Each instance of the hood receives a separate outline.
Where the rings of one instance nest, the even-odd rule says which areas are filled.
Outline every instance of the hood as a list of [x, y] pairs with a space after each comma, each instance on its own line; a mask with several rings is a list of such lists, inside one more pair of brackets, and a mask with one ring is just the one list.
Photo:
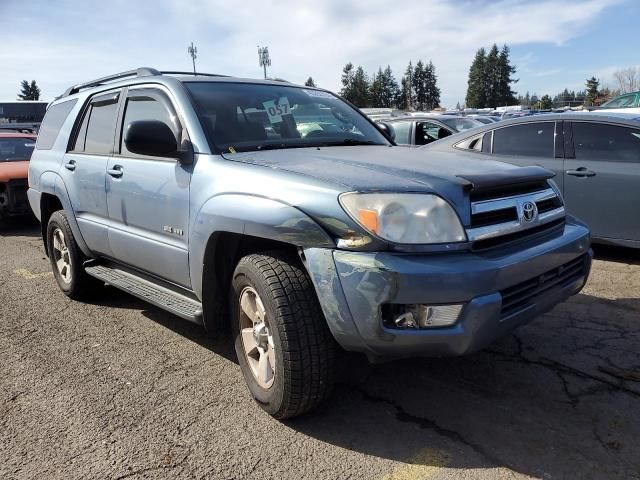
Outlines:
[[28, 173], [29, 161], [7, 161], [9, 162], [0, 161], [0, 181], [5, 182], [10, 180], [21, 179], [27, 179]]
[[399, 147], [377, 146], [344, 146], [342, 147], [330, 147], [271, 150], [260, 152], [247, 152], [223, 155], [229, 160], [267, 167], [305, 175], [346, 187], [350, 190], [367, 191], [439, 191], [445, 186], [471, 187], [473, 182], [464, 177], [473, 178], [493, 172], [507, 181], [511, 173], [517, 178], [517, 171], [522, 168], [504, 163], [475, 157], [455, 152], [429, 151]]

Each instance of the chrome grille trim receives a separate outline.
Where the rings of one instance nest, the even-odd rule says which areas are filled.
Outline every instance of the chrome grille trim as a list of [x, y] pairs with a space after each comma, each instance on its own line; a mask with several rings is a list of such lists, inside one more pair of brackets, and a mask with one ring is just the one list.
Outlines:
[[537, 205], [538, 202], [557, 198], [560, 201], [556, 193], [551, 187], [545, 190], [528, 194], [506, 197], [475, 202], [471, 203], [471, 211], [472, 215], [511, 208], [515, 208], [517, 212], [517, 220], [495, 224], [472, 228], [467, 228], [466, 231], [468, 238], [471, 242], [488, 239], [510, 234], [553, 222], [565, 217], [565, 210], [564, 206], [560, 206], [554, 209], [541, 213], [537, 214], [535, 219], [528, 222], [524, 220], [523, 209], [523, 205], [527, 202], [532, 202]]

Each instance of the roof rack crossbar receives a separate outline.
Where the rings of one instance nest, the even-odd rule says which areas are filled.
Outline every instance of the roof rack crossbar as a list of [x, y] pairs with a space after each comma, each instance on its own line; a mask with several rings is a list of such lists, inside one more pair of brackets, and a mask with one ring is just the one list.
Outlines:
[[186, 71], [161, 71], [160, 74], [175, 75], [185, 75], [198, 76], [219, 77], [228, 77], [228, 75], [206, 73], [202, 73], [198, 72], [197, 73]]
[[75, 85], [66, 90], [62, 96], [65, 97], [77, 93], [82, 89], [100, 85], [108, 82], [130, 77], [140, 77], [161, 75], [161, 72], [152, 68], [144, 67], [111, 75], [80, 84]]

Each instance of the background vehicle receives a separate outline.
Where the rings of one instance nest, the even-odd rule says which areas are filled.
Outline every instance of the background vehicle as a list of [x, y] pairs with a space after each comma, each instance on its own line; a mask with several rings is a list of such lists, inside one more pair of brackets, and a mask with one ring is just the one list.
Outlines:
[[635, 113], [640, 114], [640, 92], [631, 92], [633, 93], [624, 94], [614, 98], [602, 104], [596, 111], [602, 111], [622, 113]]
[[27, 198], [28, 182], [27, 184], [28, 163], [35, 145], [36, 136], [22, 133], [10, 133], [0, 130], [0, 220], [10, 216], [30, 214], [31, 212]]
[[425, 151], [425, 156], [435, 150], [445, 151], [466, 150], [477, 153], [479, 159], [498, 159], [518, 165], [539, 165], [556, 172], [555, 180], [562, 192], [569, 212], [584, 221], [590, 228], [594, 241], [634, 247], [640, 247], [640, 216], [634, 210], [640, 203], [640, 123], [633, 115], [593, 113], [564, 113], [541, 115], [503, 121], [499, 124], [486, 126], [437, 144]]
[[43, 119], [48, 103], [41, 101], [35, 101], [21, 100], [19, 101], [0, 102], [0, 126], [28, 128], [37, 129]]
[[566, 216], [562, 201], [548, 181], [553, 173], [539, 167], [521, 168], [498, 162], [486, 166], [451, 153], [426, 164], [420, 150], [395, 147], [367, 117], [328, 91], [276, 81], [251, 80], [199, 74], [172, 75], [145, 68], [74, 86], [50, 106], [42, 126], [30, 167], [29, 201], [42, 225], [43, 238], [57, 284], [70, 298], [81, 298], [103, 281], [201, 325], [213, 333], [230, 326], [240, 366], [251, 394], [268, 413], [280, 419], [308, 411], [331, 392], [338, 346], [376, 359], [408, 356], [459, 355], [481, 349], [505, 332], [527, 322], [583, 288], [592, 262], [587, 228]]
[[400, 145], [413, 145], [417, 146], [424, 145], [449, 136], [455, 133], [480, 126], [483, 124], [473, 119], [461, 116], [445, 115], [427, 115], [423, 116], [413, 116], [385, 119], [384, 123], [392, 126], [395, 133], [395, 142]]

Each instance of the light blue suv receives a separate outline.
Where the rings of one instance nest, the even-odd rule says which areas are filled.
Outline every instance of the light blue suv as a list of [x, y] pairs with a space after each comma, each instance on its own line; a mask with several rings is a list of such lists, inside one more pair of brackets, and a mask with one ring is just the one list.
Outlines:
[[562, 198], [551, 180], [553, 173], [539, 167], [518, 167], [498, 162], [476, 162], [456, 153], [439, 153], [424, 160], [424, 152], [394, 146], [392, 129], [373, 124], [357, 109], [325, 90], [297, 86], [281, 81], [258, 81], [203, 74], [192, 75], [141, 68], [72, 87], [51, 104], [42, 125], [30, 166], [28, 195], [32, 209], [41, 222], [43, 239], [58, 285], [70, 298], [80, 298], [110, 284], [202, 326], [212, 333], [231, 328], [242, 372], [253, 396], [267, 412], [280, 419], [307, 412], [329, 394], [340, 348], [365, 353], [373, 360], [411, 356], [460, 355], [485, 347], [498, 337], [580, 291], [588, 276], [592, 257], [587, 228], [565, 214]]

